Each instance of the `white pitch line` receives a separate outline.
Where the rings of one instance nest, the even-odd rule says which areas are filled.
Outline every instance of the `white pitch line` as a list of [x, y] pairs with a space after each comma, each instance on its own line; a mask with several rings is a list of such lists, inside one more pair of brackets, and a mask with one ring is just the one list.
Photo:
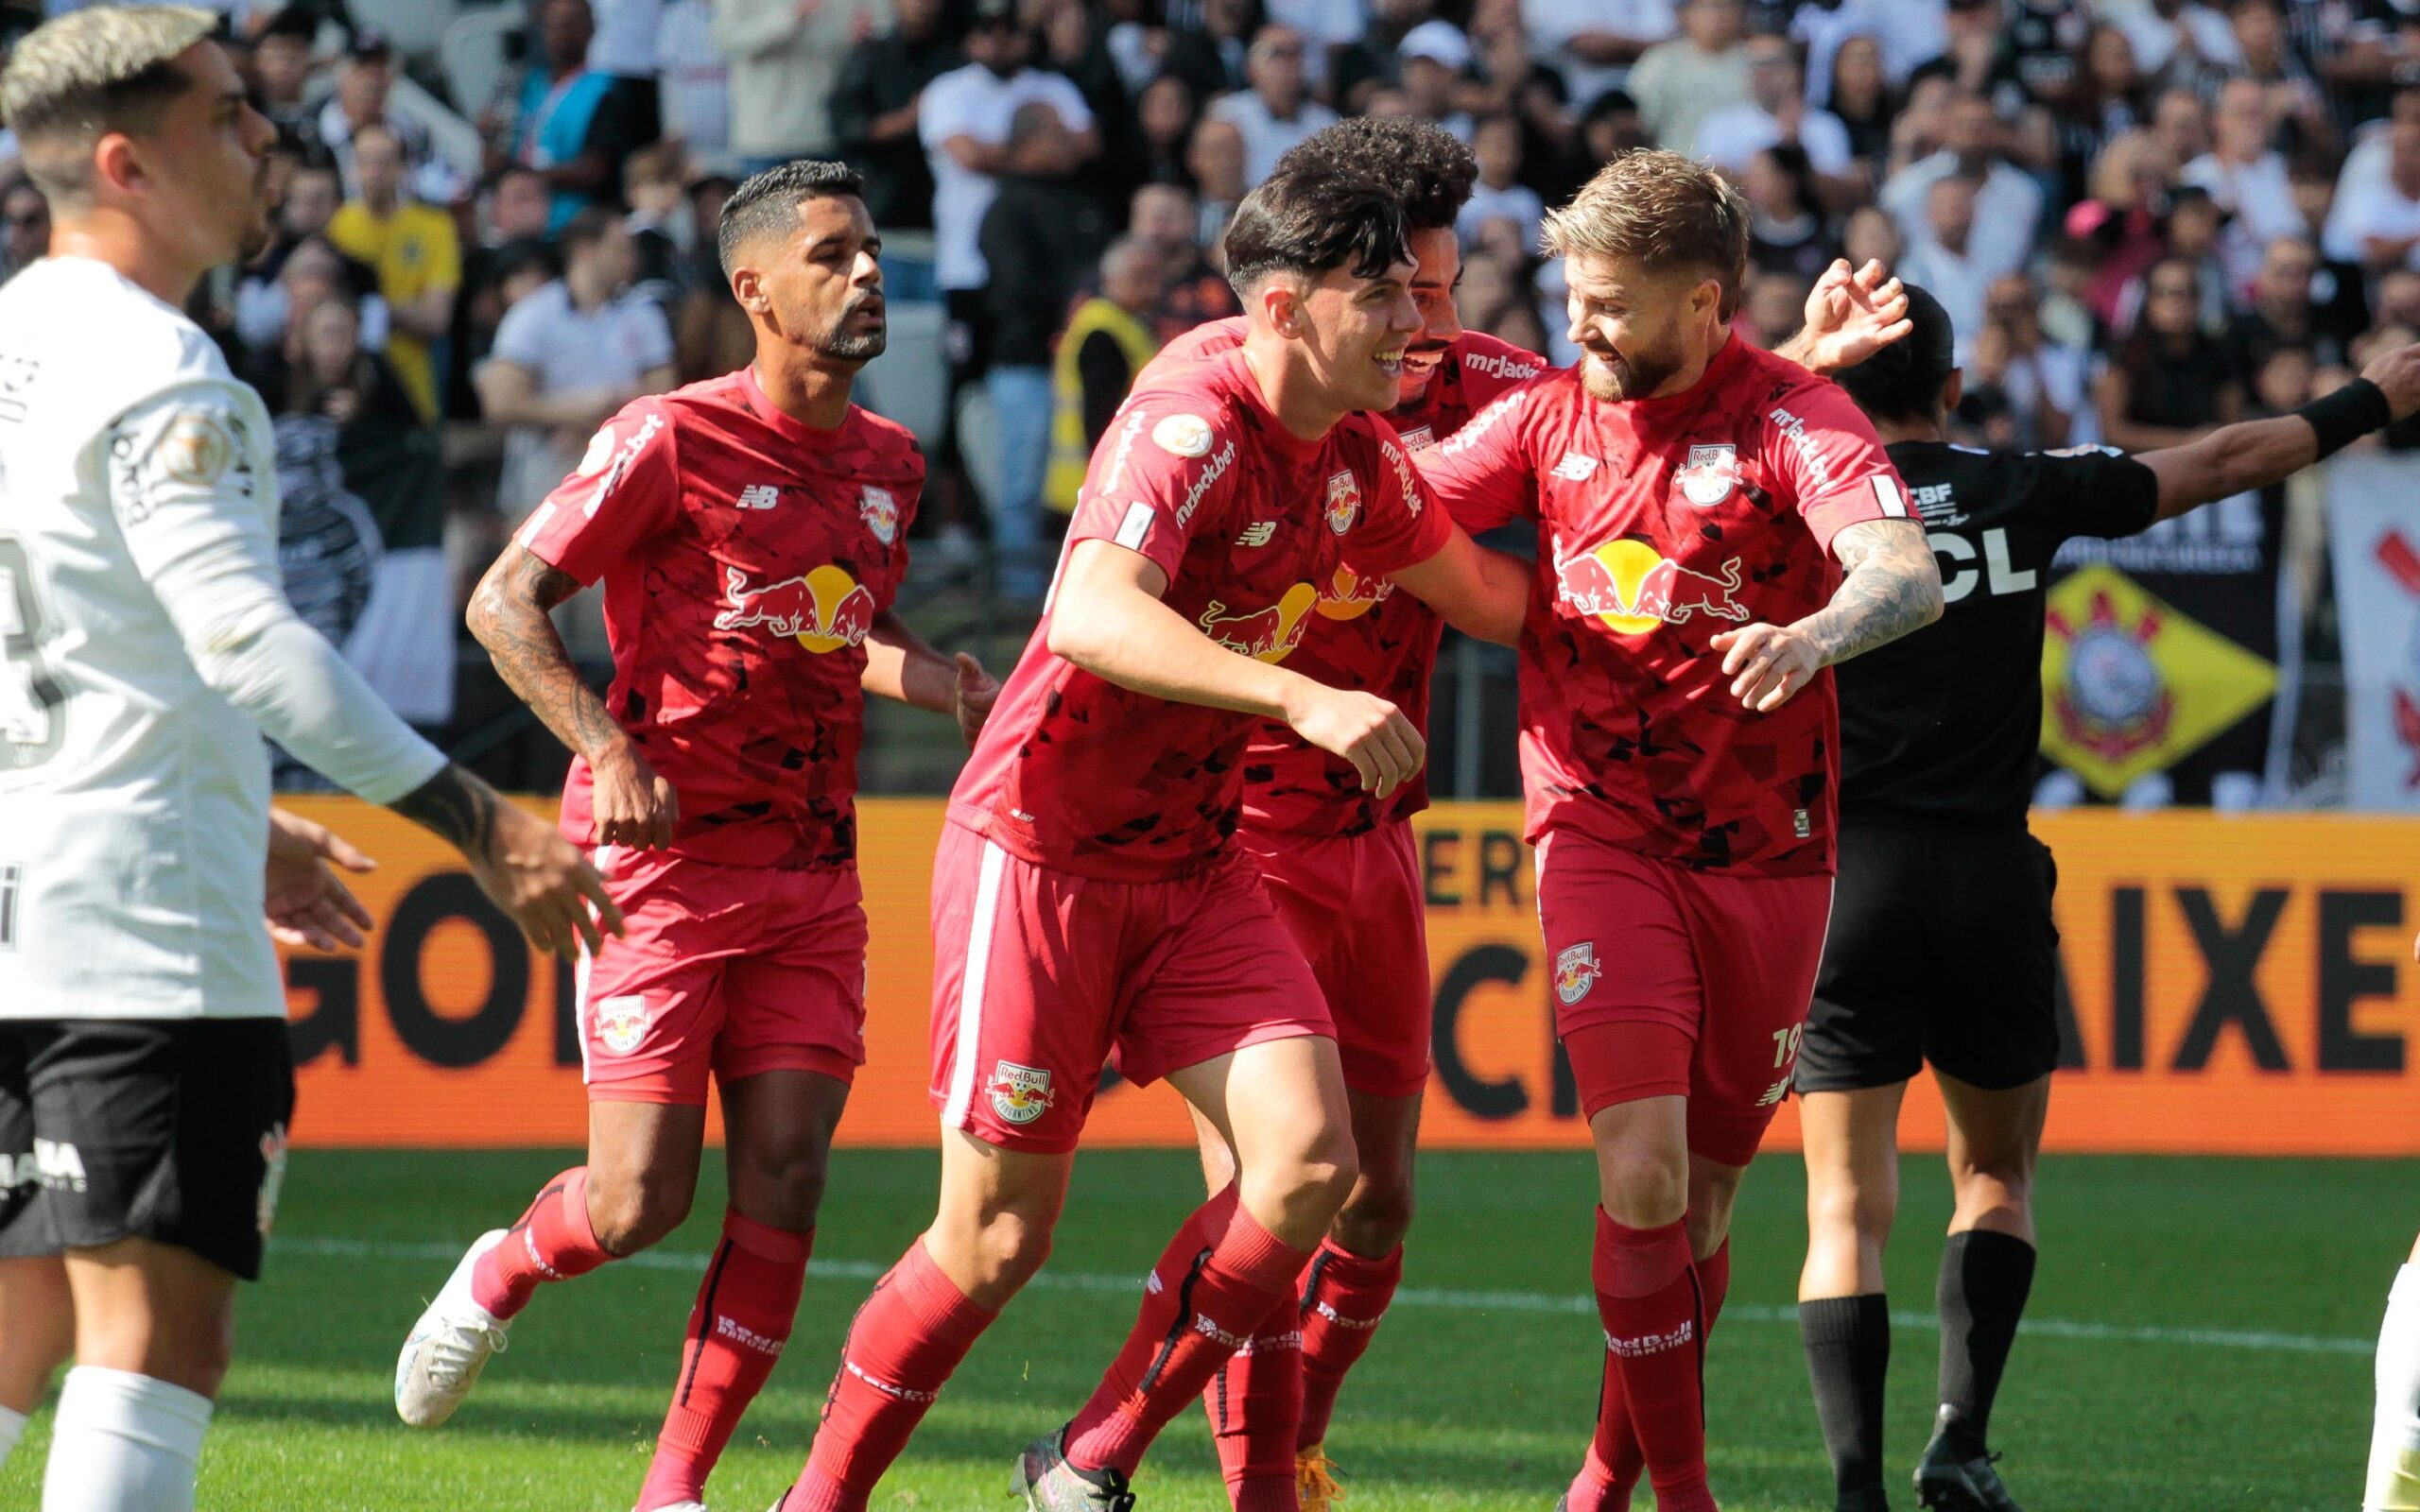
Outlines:
[[[2125, 1325], [2029, 1316], [2021, 1326], [2021, 1333], [2066, 1339], [2174, 1345], [2264, 1351], [2369, 1356], [2375, 1352], [2376, 1340], [2239, 1330]], [[1512, 1312], [1596, 1316], [1593, 1297], [1564, 1294], [1459, 1290], [1407, 1287], [1395, 1293], [1395, 1305], [1456, 1312]], [[455, 1261], [465, 1246], [294, 1236], [273, 1242], [272, 1254], [302, 1258], [405, 1261]], [[1045, 1270], [1028, 1284], [1035, 1289], [1094, 1293], [1139, 1292], [1141, 1280], [1133, 1276]], [[650, 1249], [615, 1263], [618, 1266], [698, 1272], [711, 1260], [708, 1254]], [[888, 1268], [869, 1262], [815, 1259], [811, 1263], [809, 1280], [872, 1282]], [[1724, 1307], [1723, 1321], [1796, 1325], [1796, 1309], [1741, 1302]], [[1893, 1311], [1891, 1321], [1897, 1327], [1939, 1331], [1939, 1317], [1924, 1312]]]

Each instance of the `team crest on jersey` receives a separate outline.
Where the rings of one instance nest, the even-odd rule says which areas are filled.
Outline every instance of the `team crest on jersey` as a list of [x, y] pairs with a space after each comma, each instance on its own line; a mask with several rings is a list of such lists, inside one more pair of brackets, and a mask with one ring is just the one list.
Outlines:
[[894, 542], [898, 529], [900, 514], [895, 496], [887, 489], [871, 485], [861, 487], [861, 516], [867, 527], [883, 545], [888, 546]]
[[1436, 439], [1433, 426], [1425, 424], [1400, 433], [1400, 439], [1407, 450], [1416, 452], [1423, 450], [1434, 444]]
[[626, 1055], [635, 1050], [643, 1040], [648, 1024], [648, 1016], [644, 996], [633, 994], [605, 999], [597, 1004], [595, 1013], [596, 1036], [605, 1048], [618, 1055]]
[[1328, 481], [1324, 515], [1329, 527], [1335, 534], [1341, 535], [1349, 531], [1360, 514], [1361, 497], [1359, 484], [1350, 469], [1334, 473]]
[[1212, 431], [1208, 422], [1201, 417], [1186, 412], [1167, 416], [1156, 424], [1150, 434], [1154, 443], [1171, 455], [1184, 459], [1195, 459], [1208, 454], [1212, 439]]
[[1685, 465], [1676, 473], [1675, 481], [1689, 503], [1700, 507], [1709, 507], [1728, 498], [1739, 478], [1735, 446], [1729, 443], [1691, 446]]
[[1554, 985], [1559, 1001], [1566, 1006], [1576, 1005], [1587, 995], [1601, 973], [1601, 967], [1595, 957], [1592, 941], [1585, 941], [1567, 947], [1558, 954], [1555, 961]]
[[1002, 1059], [997, 1061], [988, 1088], [994, 1111], [1003, 1120], [1017, 1126], [1033, 1123], [1053, 1106], [1052, 1074], [1047, 1069], [1026, 1066]]

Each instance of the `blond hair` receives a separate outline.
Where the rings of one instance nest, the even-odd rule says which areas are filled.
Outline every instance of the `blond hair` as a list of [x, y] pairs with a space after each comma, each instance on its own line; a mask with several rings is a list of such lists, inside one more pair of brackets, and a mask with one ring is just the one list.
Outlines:
[[92, 146], [108, 131], [143, 132], [155, 129], [161, 110], [190, 82], [173, 68], [174, 60], [213, 34], [218, 19], [209, 10], [181, 6], [95, 6], [43, 24], [20, 41], [0, 77], [0, 121], [18, 135], [28, 175], [52, 198], [78, 199], [90, 190]]
[[1635, 262], [1652, 273], [1695, 268], [1716, 277], [1722, 291], [1719, 316], [1727, 321], [1737, 310], [1747, 260], [1750, 211], [1740, 194], [1715, 170], [1668, 150], [1636, 149], [1611, 159], [1566, 205], [1548, 214], [1544, 222], [1544, 245], [1549, 255], [1565, 257], [1582, 253]]

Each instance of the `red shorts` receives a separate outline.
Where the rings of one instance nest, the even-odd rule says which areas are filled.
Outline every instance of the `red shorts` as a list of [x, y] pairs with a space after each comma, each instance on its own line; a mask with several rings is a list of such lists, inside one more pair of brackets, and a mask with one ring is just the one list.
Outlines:
[[1001, 1148], [1057, 1154], [1075, 1149], [1103, 1069], [1114, 1051], [1121, 1075], [1138, 1085], [1261, 1041], [1335, 1032], [1314, 979], [1277, 918], [1252, 857], [1232, 847], [1207, 869], [1163, 881], [1115, 883], [1022, 861], [959, 824], [948, 823], [936, 854], [931, 905], [935, 952], [931, 1092], [945, 1129], [962, 1130]]
[[704, 1105], [709, 1070], [720, 1084], [773, 1070], [805, 1070], [850, 1082], [862, 1060], [867, 927], [855, 868], [789, 870], [727, 866], [609, 846], [595, 853], [609, 892], [625, 913], [628, 934], [579, 964], [577, 1017], [591, 1100]]
[[1425, 925], [1424, 884], [1410, 824], [1398, 820], [1357, 835], [1314, 837], [1240, 831], [1236, 839], [1255, 860], [1281, 920], [1309, 965], [1333, 1019], [1345, 1082], [1352, 1089], [1375, 1097], [1407, 1097], [1423, 1091], [1429, 1072], [1432, 1001]]
[[1820, 960], [1831, 905], [1832, 877], [1753, 878], [1701, 872], [1653, 860], [1568, 831], [1555, 831], [1538, 845], [1539, 903], [1561, 1035], [1588, 1116], [1615, 1104], [1666, 1094], [1687, 1097], [1689, 1149], [1722, 1164], [1746, 1165], [1789, 1089]]

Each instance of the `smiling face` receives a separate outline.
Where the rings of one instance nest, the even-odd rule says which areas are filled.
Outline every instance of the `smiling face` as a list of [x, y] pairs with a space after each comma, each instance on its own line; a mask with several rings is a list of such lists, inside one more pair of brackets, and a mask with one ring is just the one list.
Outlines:
[[1723, 328], [1716, 318], [1722, 292], [1718, 279], [1688, 268], [1651, 273], [1635, 260], [1581, 251], [1566, 260], [1568, 338], [1583, 352], [1582, 380], [1591, 396], [1609, 403], [1643, 399], [1666, 390], [1685, 374], [1694, 375], [1716, 348]]
[[1426, 324], [1410, 290], [1418, 270], [1414, 263], [1402, 261], [1367, 279], [1340, 266], [1311, 279], [1279, 279], [1269, 291], [1292, 303], [1291, 318], [1280, 322], [1304, 347], [1311, 372], [1333, 407], [1342, 411], [1387, 411], [1397, 404], [1406, 376], [1406, 353]]
[[1397, 405], [1416, 404], [1424, 395], [1452, 345], [1464, 332], [1455, 300], [1462, 267], [1458, 235], [1451, 227], [1412, 232], [1409, 239], [1415, 261], [1409, 288], [1422, 325], [1403, 358]]

